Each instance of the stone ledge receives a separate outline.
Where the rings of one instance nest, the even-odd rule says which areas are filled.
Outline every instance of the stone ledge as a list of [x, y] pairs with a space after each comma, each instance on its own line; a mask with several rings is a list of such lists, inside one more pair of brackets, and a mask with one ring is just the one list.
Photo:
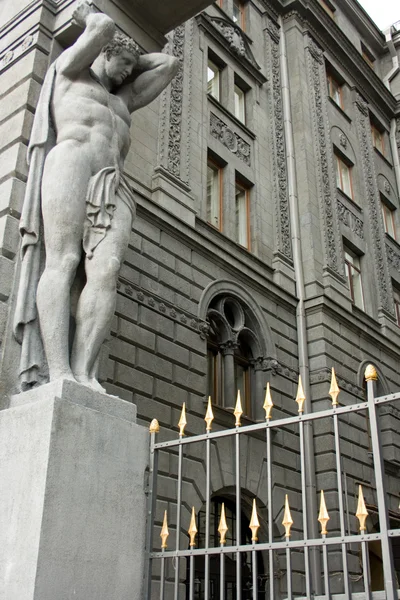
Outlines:
[[136, 423], [136, 419], [137, 409], [135, 405], [117, 397], [97, 392], [79, 383], [65, 379], [61, 379], [12, 396], [9, 409], [24, 405], [37, 402], [43, 399], [57, 398], [94, 410], [134, 423]]

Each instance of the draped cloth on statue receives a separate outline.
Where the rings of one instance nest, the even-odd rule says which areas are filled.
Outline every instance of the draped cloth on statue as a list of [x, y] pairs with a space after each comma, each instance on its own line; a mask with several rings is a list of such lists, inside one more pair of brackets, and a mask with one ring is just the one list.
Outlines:
[[[44, 250], [42, 236], [41, 201], [41, 190], [43, 174], [46, 157], [56, 142], [54, 130], [51, 125], [51, 104], [57, 66], [56, 60], [48, 70], [42, 88], [35, 115], [27, 156], [29, 170], [20, 222], [20, 233], [22, 238], [21, 251], [21, 267], [13, 330], [15, 338], [21, 345], [21, 352], [19, 373], [21, 389], [26, 390], [39, 383], [44, 360], [44, 353], [39, 324], [36, 301], [37, 288], [43, 267]], [[118, 202], [124, 202], [129, 207], [133, 220], [136, 210], [136, 204], [132, 190], [123, 174], [115, 167], [106, 167], [90, 179], [86, 197], [86, 220], [84, 226], [83, 247], [88, 259], [92, 258], [94, 250], [105, 237], [108, 230], [111, 226], [112, 218]]]

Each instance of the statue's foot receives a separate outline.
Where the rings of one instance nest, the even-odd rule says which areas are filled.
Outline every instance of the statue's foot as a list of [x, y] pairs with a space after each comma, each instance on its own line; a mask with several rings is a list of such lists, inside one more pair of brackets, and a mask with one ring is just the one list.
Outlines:
[[75, 375], [75, 378], [77, 382], [82, 384], [94, 390], [95, 391], [105, 394], [107, 392], [106, 391], [95, 378], [90, 378], [86, 375]]

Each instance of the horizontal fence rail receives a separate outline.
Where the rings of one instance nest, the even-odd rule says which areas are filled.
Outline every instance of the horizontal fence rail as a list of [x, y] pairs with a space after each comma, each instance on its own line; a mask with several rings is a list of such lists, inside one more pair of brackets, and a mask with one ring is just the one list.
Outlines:
[[[151, 423], [149, 504], [147, 531], [147, 554], [149, 567], [146, 580], [147, 600], [172, 598], [176, 600], [253, 600], [283, 598], [294, 599], [292, 553], [301, 551], [304, 558], [303, 589], [295, 594], [297, 599], [304, 598], [346, 600], [377, 599], [394, 600], [400, 597], [394, 567], [391, 540], [400, 537], [400, 529], [390, 528], [377, 407], [400, 400], [400, 393], [376, 397], [374, 387], [377, 377], [376, 369], [370, 364], [365, 373], [368, 401], [339, 407], [338, 398], [340, 391], [333, 368], [329, 394], [332, 400], [332, 409], [304, 414], [305, 397], [300, 377], [297, 392], [298, 415], [272, 420], [273, 403], [268, 383], [264, 403], [265, 421], [241, 427], [242, 407], [239, 391], [233, 414], [236, 419], [235, 428], [212, 432], [213, 412], [210, 398], [205, 418], [206, 433], [184, 438], [184, 431], [187, 424], [186, 408], [184, 403], [178, 425], [179, 439], [156, 443], [159, 426], [156, 420]], [[365, 411], [369, 420], [379, 522], [379, 532], [367, 533], [366, 521], [368, 516], [362, 485], [358, 490], [357, 520], [359, 534], [349, 534], [346, 530], [339, 423], [340, 417]], [[332, 419], [333, 425], [339, 518], [338, 525], [331, 535], [328, 531], [330, 518], [323, 489], [320, 493], [320, 509], [318, 518], [321, 528], [321, 537], [312, 540], [308, 538], [309, 520], [306, 490], [306, 452], [304, 444], [304, 425], [322, 419]], [[290, 494], [285, 495], [281, 539], [274, 540], [273, 530], [272, 489], [273, 477], [271, 432], [289, 425], [298, 427], [301, 485], [302, 539], [291, 540], [292, 518], [290, 506]], [[241, 519], [241, 488], [240, 453], [242, 436], [265, 431], [265, 446], [267, 496], [262, 502], [268, 507], [267, 539], [257, 539], [260, 526], [256, 497], [254, 498], [250, 523], [251, 541], [242, 540]], [[234, 447], [236, 519], [235, 531], [229, 531], [223, 502], [218, 525], [219, 545], [210, 546], [211, 476], [211, 442], [226, 437], [234, 439]], [[205, 443], [205, 530], [202, 536], [202, 547], [196, 548], [197, 527], [195, 508], [192, 508], [186, 548], [181, 547], [183, 449], [199, 443]], [[176, 537], [174, 549], [168, 549], [168, 514], [165, 510], [160, 536], [161, 548], [159, 552], [154, 546], [153, 535], [157, 492], [158, 462], [159, 452], [177, 452], [176, 497]], [[368, 549], [370, 543], [379, 543], [382, 555], [383, 589], [376, 592], [371, 590], [371, 575]], [[348, 558], [355, 545], [360, 548], [360, 560], [364, 592], [352, 592]], [[331, 594], [331, 574], [329, 569], [330, 549], [338, 551], [341, 557], [341, 571], [344, 593]], [[322, 560], [320, 578], [324, 595], [313, 593], [318, 588], [312, 580], [310, 565], [310, 551], [319, 552]], [[284, 593], [278, 590], [274, 575], [274, 559], [278, 554], [286, 572]], [[268, 581], [261, 590], [260, 577], [257, 571], [259, 553], [263, 553], [269, 568]], [[234, 556], [236, 574], [233, 586], [227, 587], [226, 573], [227, 563]], [[204, 578], [199, 589], [199, 579], [195, 577], [196, 560], [204, 560]], [[167, 564], [173, 567], [173, 596], [170, 588], [166, 596]], [[211, 561], [218, 566], [219, 585], [211, 586]], [[251, 575], [244, 584], [243, 561], [244, 557], [250, 557]], [[158, 561], [158, 592], [152, 584], [152, 570]], [[180, 567], [185, 562], [187, 574], [185, 582]], [[226, 538], [228, 532], [235, 543], [228, 544]]]

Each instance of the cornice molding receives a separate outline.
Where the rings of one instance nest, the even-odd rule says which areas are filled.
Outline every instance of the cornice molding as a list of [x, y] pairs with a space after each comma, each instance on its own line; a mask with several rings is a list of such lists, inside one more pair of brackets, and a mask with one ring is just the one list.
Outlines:
[[[361, 91], [371, 104], [381, 106], [391, 119], [396, 111], [397, 100], [370, 66], [366, 63], [361, 54], [341, 29], [317, 2], [310, 2], [310, 0], [294, 0], [290, 3], [281, 7], [283, 17], [286, 22], [291, 16], [296, 16], [302, 25], [304, 35], [309, 33], [324, 50], [324, 52], [331, 52], [335, 59], [351, 76], [356, 86]], [[381, 50], [384, 51], [384, 43]]]

